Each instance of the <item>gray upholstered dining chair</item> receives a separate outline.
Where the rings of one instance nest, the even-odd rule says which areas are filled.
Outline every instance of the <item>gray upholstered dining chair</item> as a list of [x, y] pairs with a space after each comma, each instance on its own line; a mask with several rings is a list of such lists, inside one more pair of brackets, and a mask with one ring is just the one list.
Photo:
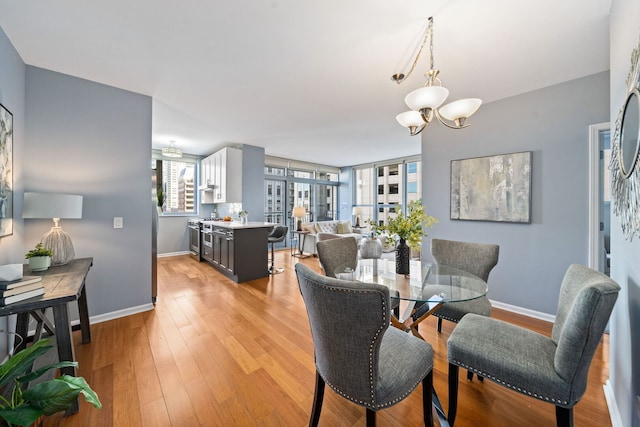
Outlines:
[[[486, 244], [439, 239], [433, 238], [431, 242], [431, 253], [437, 264], [444, 265], [468, 272], [482, 279], [487, 283], [490, 272], [498, 262], [499, 252], [499, 246], [495, 244]], [[445, 304], [432, 314], [438, 318], [436, 331], [441, 332], [443, 319], [457, 323], [468, 313], [473, 313], [489, 317], [491, 313], [491, 305], [487, 296], [472, 300]], [[429, 310], [428, 303], [417, 307], [413, 316], [416, 320]], [[470, 370], [466, 376], [470, 382], [473, 378], [473, 374]]]
[[[459, 269], [473, 274], [486, 282], [492, 269], [498, 264], [499, 246], [495, 244], [487, 244], [437, 239], [433, 238], [431, 242], [431, 253], [436, 263]], [[443, 319], [458, 323], [466, 313], [473, 313], [490, 317], [491, 307], [488, 297], [484, 296], [473, 300], [445, 304], [433, 314], [438, 318], [437, 329], [440, 333]]]
[[[358, 243], [354, 237], [344, 237], [336, 238], [332, 237], [324, 240], [320, 240], [316, 243], [316, 247], [319, 261], [327, 277], [335, 277], [335, 270], [340, 266], [348, 266], [355, 270], [358, 259]], [[400, 300], [396, 298], [392, 298], [391, 305], [394, 316], [399, 317], [400, 311]]]
[[355, 270], [357, 263], [358, 245], [355, 237], [341, 237], [318, 241], [316, 247], [319, 261], [324, 271], [326, 276], [335, 277], [335, 270], [338, 266], [348, 264]]
[[580, 400], [586, 389], [589, 368], [594, 353], [601, 339], [621, 287], [605, 275], [582, 265], [572, 264], [566, 272], [561, 285], [556, 317], [550, 337], [495, 319], [472, 314], [463, 317], [448, 339], [449, 381], [449, 422], [452, 427], [457, 413], [458, 369], [463, 367], [506, 387], [535, 398], [555, 404], [557, 426], [573, 426], [573, 407]]
[[366, 408], [367, 427], [375, 425], [376, 412], [396, 404], [408, 396], [422, 382], [423, 417], [426, 426], [432, 426], [433, 349], [428, 343], [389, 325], [390, 320], [389, 289], [381, 285], [342, 280], [318, 274], [303, 264], [298, 262], [295, 267], [300, 290], [307, 310], [313, 342], [316, 371], [316, 380], [313, 404], [309, 426], [317, 426], [322, 408], [325, 384], [341, 396]]

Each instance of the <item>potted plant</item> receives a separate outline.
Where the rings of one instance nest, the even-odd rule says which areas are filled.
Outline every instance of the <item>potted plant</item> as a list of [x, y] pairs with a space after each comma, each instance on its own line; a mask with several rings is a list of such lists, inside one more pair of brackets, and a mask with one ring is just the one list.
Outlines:
[[411, 249], [418, 249], [425, 234], [424, 230], [432, 226], [438, 221], [433, 217], [426, 214], [424, 207], [421, 203], [421, 200], [416, 200], [409, 203], [406, 215], [402, 212], [401, 206], [398, 206], [395, 210], [396, 215], [388, 218], [386, 224], [377, 224], [371, 220], [367, 220], [370, 226], [373, 234], [387, 234], [389, 238], [396, 242], [396, 274], [409, 274], [409, 261]]
[[247, 223], [248, 213], [246, 210], [242, 210], [239, 212], [239, 216], [242, 224], [246, 224]]
[[0, 419], [2, 425], [13, 426], [30, 426], [41, 417], [53, 414], [68, 409], [76, 400], [81, 393], [95, 408], [101, 408], [101, 403], [97, 395], [82, 377], [76, 377], [65, 375], [24, 388], [25, 384], [38, 378], [50, 370], [64, 367], [77, 366], [77, 362], [59, 362], [31, 371], [34, 361], [53, 347], [49, 339], [42, 339], [17, 353], [0, 366], [0, 388], [14, 387], [9, 397], [0, 396]]
[[25, 254], [25, 258], [29, 260], [29, 265], [32, 271], [42, 271], [46, 270], [50, 266], [53, 253], [50, 249], [44, 247], [42, 243], [38, 243], [35, 247], [36, 248], [29, 251]]

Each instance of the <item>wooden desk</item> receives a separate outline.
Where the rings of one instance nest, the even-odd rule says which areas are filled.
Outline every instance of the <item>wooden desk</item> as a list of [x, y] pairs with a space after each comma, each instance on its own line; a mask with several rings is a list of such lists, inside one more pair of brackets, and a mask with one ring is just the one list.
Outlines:
[[[6, 316], [17, 313], [16, 333], [24, 340], [17, 339], [16, 352], [25, 347], [30, 318], [33, 317], [37, 322], [35, 341], [40, 338], [44, 330], [55, 335], [58, 349], [58, 356], [60, 361], [75, 361], [69, 314], [68, 302], [77, 301], [79, 313], [82, 338], [82, 344], [91, 343], [91, 337], [85, 283], [87, 275], [93, 263], [93, 258], [83, 258], [73, 260], [66, 265], [50, 267], [47, 271], [32, 272], [25, 263], [24, 274], [42, 276], [45, 289], [44, 295], [5, 306], [0, 307], [0, 316]], [[62, 374], [76, 376], [76, 367], [66, 367], [61, 369]], [[67, 415], [75, 413], [80, 409], [77, 400], [68, 411]], [[47, 308], [52, 308], [54, 321], [52, 325], [46, 316]]]

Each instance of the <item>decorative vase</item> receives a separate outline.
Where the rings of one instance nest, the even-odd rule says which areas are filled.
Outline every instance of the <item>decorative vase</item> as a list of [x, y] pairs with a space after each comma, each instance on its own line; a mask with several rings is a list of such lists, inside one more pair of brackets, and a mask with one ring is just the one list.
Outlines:
[[410, 271], [409, 265], [410, 257], [410, 247], [407, 245], [406, 240], [401, 238], [398, 243], [396, 247], [396, 274], [408, 275]]
[[380, 240], [374, 237], [368, 238], [370, 239], [363, 238], [360, 247], [360, 252], [361, 258], [366, 259], [372, 259], [381, 258], [382, 254], [382, 244]]
[[38, 271], [43, 271], [48, 269], [51, 264], [51, 256], [37, 256], [29, 258], [29, 266], [31, 270], [35, 272]]

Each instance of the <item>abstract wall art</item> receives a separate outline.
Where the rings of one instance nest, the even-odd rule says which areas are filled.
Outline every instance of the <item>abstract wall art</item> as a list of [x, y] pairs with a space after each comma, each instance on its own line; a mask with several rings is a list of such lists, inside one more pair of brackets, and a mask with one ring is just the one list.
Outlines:
[[531, 223], [531, 169], [532, 151], [489, 156], [451, 161], [450, 219], [457, 220], [496, 221], [500, 222]]

